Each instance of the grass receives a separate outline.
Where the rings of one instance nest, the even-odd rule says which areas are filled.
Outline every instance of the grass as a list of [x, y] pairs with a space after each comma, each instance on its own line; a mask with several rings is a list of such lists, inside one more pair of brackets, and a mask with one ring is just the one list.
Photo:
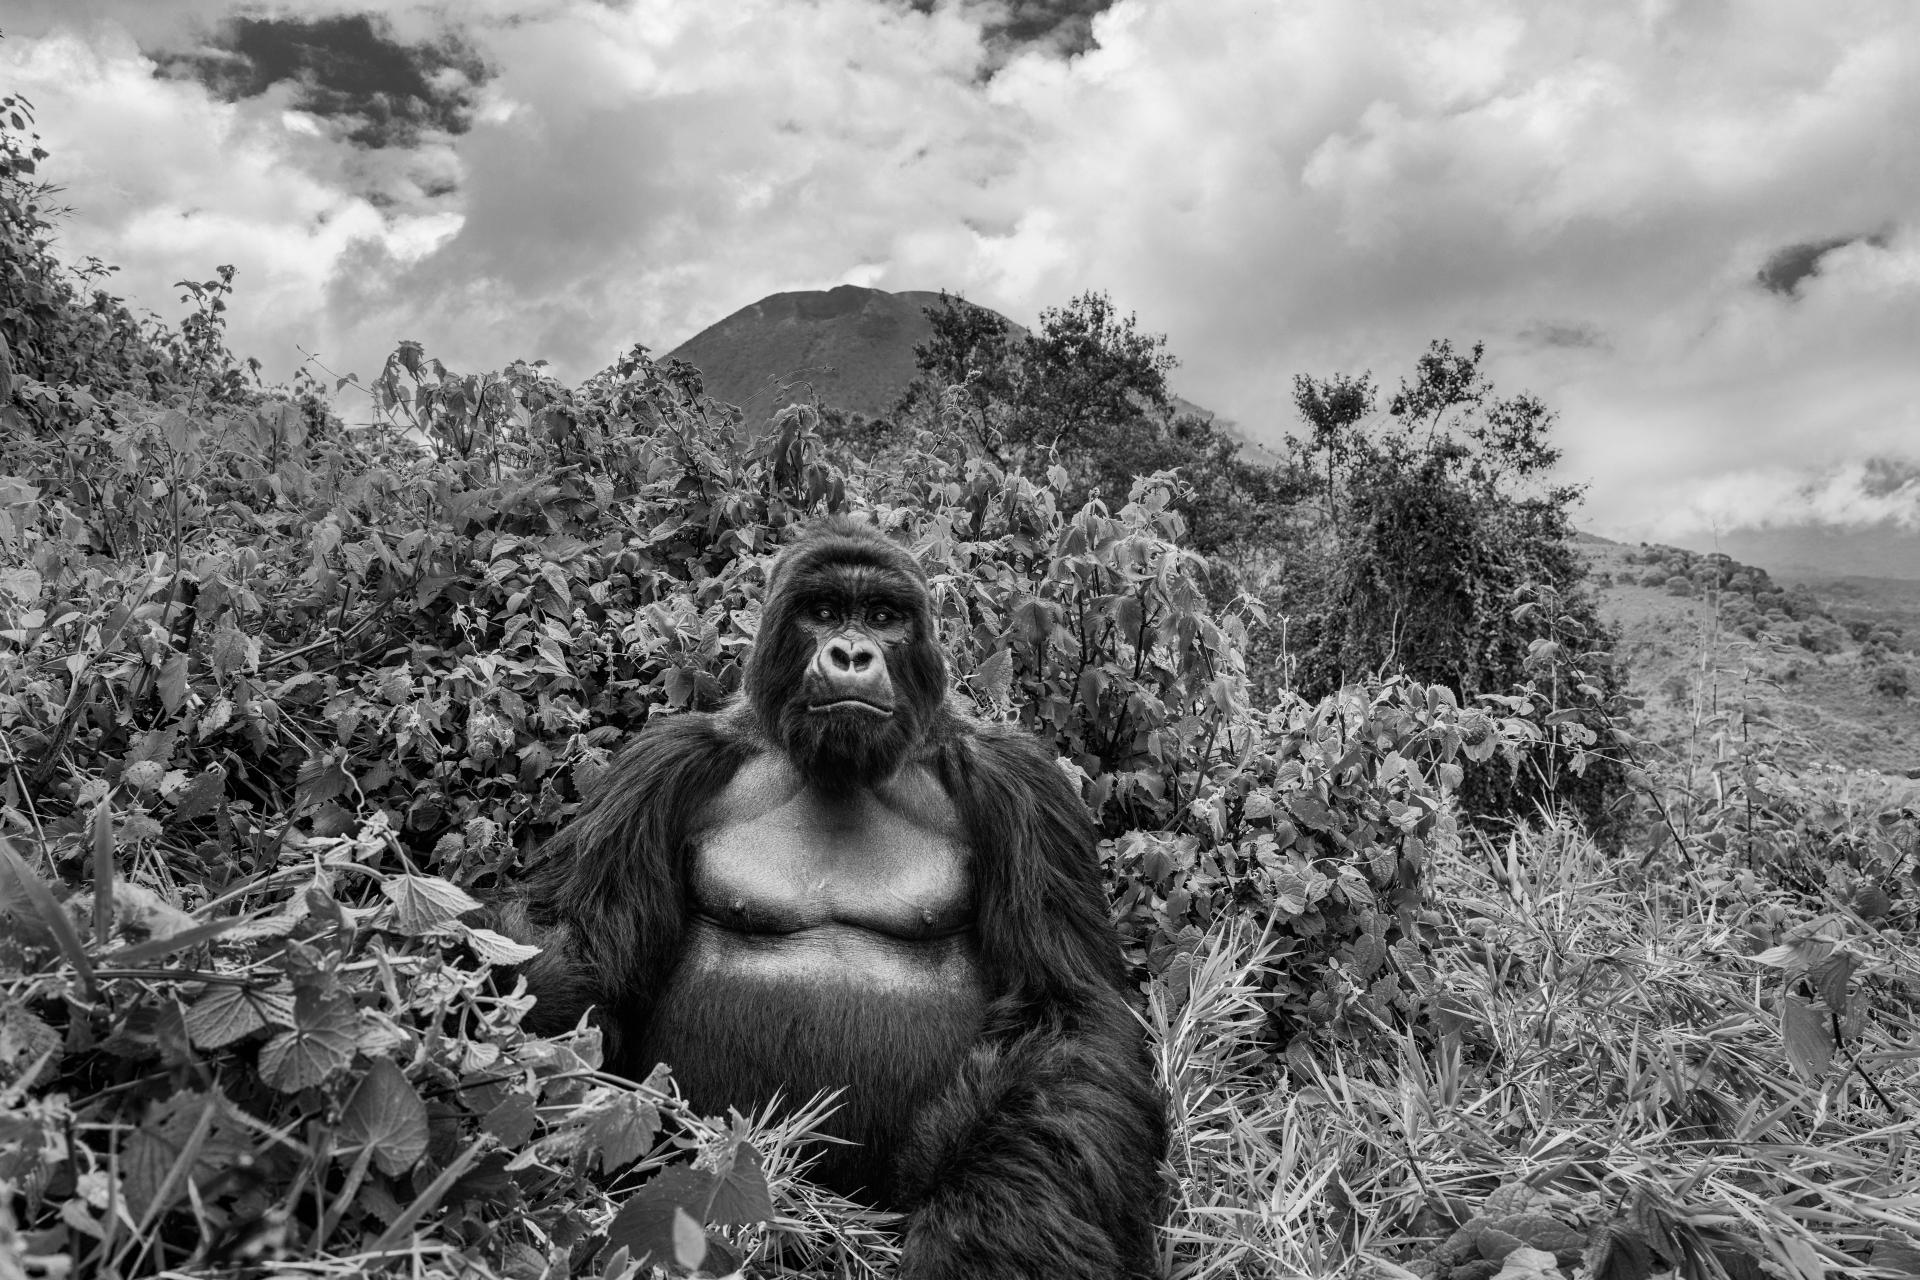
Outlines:
[[[1384, 1031], [1374, 1043], [1297, 1048], [1269, 1067], [1260, 1065], [1262, 975], [1277, 961], [1241, 926], [1212, 938], [1185, 991], [1156, 990], [1150, 1011], [1161, 1072], [1175, 1101], [1178, 1199], [1166, 1236], [1170, 1271], [1180, 1278], [1437, 1274], [1445, 1280], [1496, 1273], [1476, 1241], [1493, 1228], [1536, 1234], [1566, 1269], [1583, 1258], [1610, 1276], [1647, 1275], [1691, 1255], [1690, 1274], [1804, 1277], [1871, 1274], [1868, 1260], [1898, 1258], [1920, 1232], [1920, 1070], [1916, 1070], [1914, 999], [1920, 976], [1912, 940], [1877, 929], [1833, 903], [1811, 904], [1731, 866], [1636, 865], [1604, 854], [1576, 831], [1557, 826], [1437, 867], [1432, 985], [1446, 1013], [1436, 1036]], [[1805, 1074], [1790, 1061], [1779, 1018], [1787, 974], [1755, 956], [1795, 937], [1826, 938], [1860, 959], [1842, 1049], [1824, 1071]]]

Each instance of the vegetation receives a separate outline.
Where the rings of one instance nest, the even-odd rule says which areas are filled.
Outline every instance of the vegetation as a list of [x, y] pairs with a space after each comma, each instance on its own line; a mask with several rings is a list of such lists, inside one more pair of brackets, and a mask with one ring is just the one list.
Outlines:
[[0, 919], [0, 1276], [408, 1272], [437, 1275], [886, 1274], [887, 1223], [805, 1183], [823, 1098], [763, 1116], [695, 1116], [665, 1070], [632, 1082], [602, 1072], [596, 1035], [529, 1036], [524, 995], [495, 992], [487, 972], [528, 954], [468, 913], [571, 815], [619, 746], [646, 722], [737, 691], [771, 552], [813, 515], [865, 510], [922, 557], [964, 696], [1050, 740], [1103, 828], [1102, 855], [1176, 1123], [1166, 1263], [1180, 1277], [1409, 1273], [1452, 1280], [1585, 1274], [1612, 1279], [1920, 1272], [1911, 943], [1920, 806], [1887, 783], [1798, 770], [1743, 700], [1690, 702], [1691, 737], [1643, 745], [1628, 731], [1617, 664], [1568, 539], [1569, 491], [1545, 485], [1551, 415], [1530, 397], [1496, 397], [1471, 355], [1437, 343], [1377, 419], [1370, 379], [1304, 380], [1298, 405], [1312, 432], [1288, 466], [1262, 474], [1213, 425], [1169, 411], [1162, 346], [1095, 294], [1017, 340], [949, 302], [917, 393], [892, 421], [824, 432], [819, 410], [796, 405], [759, 433], [704, 395], [697, 371], [634, 351], [578, 387], [531, 363], [465, 374], [404, 342], [368, 388], [371, 422], [346, 424], [312, 381], [268, 389], [224, 341], [230, 271], [184, 285], [186, 323], [143, 322], [48, 250], [53, 215], [21, 104], [13, 103], [0, 196]]

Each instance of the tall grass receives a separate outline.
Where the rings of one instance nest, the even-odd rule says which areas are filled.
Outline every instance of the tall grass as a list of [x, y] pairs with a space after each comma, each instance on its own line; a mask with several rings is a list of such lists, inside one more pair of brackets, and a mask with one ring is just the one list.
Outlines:
[[[1607, 1276], [1634, 1277], [1679, 1267], [1684, 1275], [1816, 1277], [1920, 1272], [1909, 1240], [1920, 1236], [1920, 1081], [1913, 1014], [1920, 970], [1912, 943], [1840, 907], [1770, 888], [1740, 866], [1700, 860], [1694, 869], [1607, 857], [1574, 828], [1560, 826], [1469, 846], [1469, 856], [1435, 867], [1430, 1027], [1384, 1030], [1369, 1043], [1299, 1045], [1276, 1061], [1261, 1054], [1263, 976], [1284, 961], [1239, 924], [1212, 936], [1188, 976], [1155, 989], [1149, 1010], [1162, 1078], [1174, 1099], [1177, 1196], [1166, 1237], [1170, 1274], [1187, 1278], [1422, 1273], [1453, 1280], [1496, 1274], [1502, 1243], [1535, 1234], [1566, 1270], [1583, 1261]], [[1754, 958], [1780, 943], [1822, 938], [1857, 958], [1838, 1051], [1823, 1072], [1790, 1063], [1780, 1019], [1788, 972]]]

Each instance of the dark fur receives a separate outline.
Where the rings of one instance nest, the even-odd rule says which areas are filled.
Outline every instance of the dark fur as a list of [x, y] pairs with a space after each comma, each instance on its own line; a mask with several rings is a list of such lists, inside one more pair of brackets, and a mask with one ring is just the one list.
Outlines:
[[[1167, 1126], [1139, 1028], [1127, 1004], [1125, 976], [1104, 895], [1089, 815], [1049, 754], [1025, 733], [958, 715], [944, 701], [945, 668], [928, 617], [924, 576], [906, 553], [872, 530], [837, 521], [788, 550], [776, 568], [748, 676], [748, 706], [651, 723], [499, 916], [503, 929], [547, 948], [523, 970], [539, 1002], [527, 1021], [537, 1032], [564, 1030], [597, 1005], [612, 1068], [636, 1076], [652, 1068], [646, 1029], [681, 951], [687, 904], [686, 855], [712, 800], [753, 753], [784, 750], [804, 769], [826, 754], [838, 770], [879, 778], [911, 757], [928, 763], [957, 807], [973, 855], [979, 965], [987, 1003], [979, 1035], [954, 1071], [952, 1037], [937, 1025], [849, 1050], [864, 1063], [898, 1055], [889, 1079], [910, 1098], [852, 1100], [851, 1124], [877, 1145], [869, 1157], [850, 1157], [877, 1200], [908, 1211], [901, 1275], [906, 1280], [1027, 1277], [1069, 1280], [1151, 1275]], [[808, 650], [793, 619], [811, 590], [830, 589], [850, 570], [876, 575], [912, 609], [914, 634], [901, 652], [887, 654], [898, 708], [892, 722], [869, 717], [830, 727], [808, 722], [795, 710]], [[755, 1083], [787, 1082], [790, 1102], [814, 1086], [790, 1070], [796, 1036], [882, 1027], [885, 1002], [857, 1009], [824, 992], [792, 1010], [763, 1007], [738, 994], [708, 1024], [681, 1022], [704, 1044], [682, 1057], [682, 1075], [751, 1074]]]

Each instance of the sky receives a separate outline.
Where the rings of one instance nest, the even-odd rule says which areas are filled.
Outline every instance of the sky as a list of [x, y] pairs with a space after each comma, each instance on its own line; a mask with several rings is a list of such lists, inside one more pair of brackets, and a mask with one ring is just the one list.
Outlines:
[[0, 22], [0, 90], [29, 98], [69, 215], [61, 247], [119, 265], [115, 290], [168, 319], [183, 313], [174, 281], [237, 266], [232, 343], [284, 378], [310, 352], [332, 371], [370, 377], [401, 337], [463, 370], [540, 357], [578, 379], [638, 341], [660, 353], [767, 293], [838, 285], [952, 290], [1030, 326], [1043, 308], [1101, 289], [1180, 357], [1174, 389], [1266, 441], [1293, 430], [1292, 377], [1369, 370], [1391, 389], [1434, 338], [1482, 342], [1498, 388], [1537, 393], [1559, 412], [1564, 478], [1590, 485], [1578, 522], [1605, 535], [1698, 544], [1728, 530], [1808, 522], [1910, 538], [1920, 578], [1920, 7], [1907, 0], [1111, 0], [708, 0], [227, 3], [223, 0], [10, 0]]

